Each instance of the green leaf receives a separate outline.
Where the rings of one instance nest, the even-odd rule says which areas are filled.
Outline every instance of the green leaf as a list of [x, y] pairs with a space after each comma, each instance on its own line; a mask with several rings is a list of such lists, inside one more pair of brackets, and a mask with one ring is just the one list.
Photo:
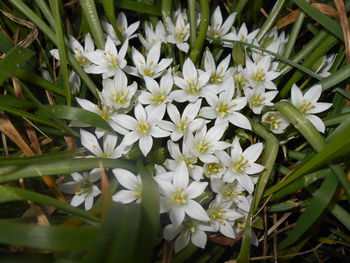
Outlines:
[[343, 32], [341, 26], [336, 21], [332, 19], [328, 16], [322, 13], [317, 9], [313, 7], [307, 2], [304, 0], [293, 0], [303, 11], [323, 26], [331, 33], [335, 35], [338, 38], [343, 41]]
[[127, 169], [134, 172], [136, 167], [130, 162], [118, 159], [118, 160], [111, 159], [95, 158], [81, 158], [67, 159], [57, 158], [56, 160], [36, 162], [28, 165], [19, 167], [16, 165], [5, 167], [0, 168], [0, 183], [4, 183], [22, 178], [27, 178], [40, 177], [46, 175], [68, 174], [74, 172], [78, 172], [98, 168], [100, 163], [106, 168], [122, 168]]
[[80, 2], [84, 16], [86, 17], [86, 21], [87, 21], [93, 37], [95, 41], [98, 48], [100, 49], [104, 49], [104, 37], [99, 17], [96, 9], [95, 2], [94, 0], [80, 0]]
[[[158, 7], [143, 3], [138, 1], [124, 0], [120, 0], [118, 1], [114, 0], [115, 2], [115, 6], [121, 8], [127, 9], [133, 11], [143, 14], [145, 14], [161, 16], [161, 11]], [[104, 0], [98, 0], [96, 1], [101, 3]]]
[[24, 246], [42, 249], [46, 249], [64, 251], [88, 250], [92, 241], [96, 238], [97, 229], [90, 227], [74, 227], [52, 226], [42, 226], [5, 222], [0, 222], [0, 242], [2, 243], [20, 246]]
[[332, 175], [327, 176], [323, 182], [320, 188], [316, 192], [309, 205], [299, 218], [296, 223], [295, 227], [289, 232], [287, 238], [280, 243], [280, 248], [283, 249], [291, 245], [297, 241], [305, 232], [309, 230], [318, 218], [319, 218], [330, 203], [337, 189], [339, 182], [335, 174], [330, 174]]
[[0, 95], [0, 102], [1, 104], [5, 104], [11, 107], [20, 108], [36, 108], [36, 106], [35, 104], [24, 99], [18, 98], [12, 96], [6, 95]]
[[151, 262], [152, 256], [152, 251], [155, 244], [160, 224], [159, 210], [160, 206], [159, 201], [159, 194], [158, 187], [151, 173], [145, 168], [140, 160], [137, 164], [138, 166], [138, 170], [141, 175], [142, 181], [142, 185], [141, 210], [141, 219], [139, 235], [135, 255], [134, 262]]
[[140, 222], [141, 210], [140, 205], [136, 204], [127, 205], [115, 203], [112, 203], [103, 222], [101, 230], [94, 243], [90, 249], [87, 258], [81, 262], [84, 263], [94, 263], [98, 262], [111, 263], [117, 262], [130, 263], [134, 263], [133, 259], [137, 242], [139, 227], [140, 229]]
[[25, 201], [29, 200], [37, 203], [55, 207], [61, 210], [71, 214], [90, 224], [97, 225], [100, 220], [96, 217], [80, 209], [67, 204], [60, 201], [51, 197], [34, 192], [27, 190], [19, 188], [7, 186], [0, 186], [0, 203], [18, 201], [22, 200]]
[[21, 67], [27, 61], [34, 55], [34, 52], [30, 50], [17, 45], [18, 46], [16, 46], [10, 50], [10, 52], [6, 54], [5, 58], [1, 59], [0, 62], [0, 85], [15, 73], [15, 71]]
[[350, 214], [343, 208], [335, 203], [334, 204], [333, 203], [329, 209], [329, 210], [333, 216], [337, 218], [350, 232]]
[[90, 126], [97, 127], [103, 129], [112, 133], [116, 133], [114, 131], [104, 119], [97, 114], [80, 108], [61, 105], [48, 105], [44, 107], [53, 115], [57, 118], [64, 119], [81, 122], [89, 125]]

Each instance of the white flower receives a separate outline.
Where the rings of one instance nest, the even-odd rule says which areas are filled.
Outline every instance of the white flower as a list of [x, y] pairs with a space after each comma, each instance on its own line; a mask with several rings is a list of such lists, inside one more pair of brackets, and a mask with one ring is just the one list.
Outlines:
[[229, 15], [224, 23], [223, 24], [223, 19], [221, 11], [219, 6], [218, 6], [212, 15], [211, 20], [211, 24], [208, 28], [208, 30], [207, 35], [212, 38], [216, 39], [221, 37], [228, 33], [228, 32], [231, 28], [234, 22], [237, 13], [233, 13]]
[[326, 56], [323, 56], [321, 59], [319, 67], [315, 70], [315, 73], [319, 73], [317, 74], [325, 78], [331, 75], [331, 74], [329, 71], [333, 65], [335, 61], [337, 55], [335, 54], [331, 54], [327, 59]]
[[239, 209], [241, 211], [248, 212], [250, 208], [250, 203], [247, 198], [246, 195], [245, 188], [236, 180], [235, 180], [231, 183], [226, 183], [219, 179], [212, 179], [210, 183], [213, 192], [217, 193], [216, 198], [215, 198], [219, 203], [224, 202], [231, 202], [234, 206], [234, 207]]
[[[233, 32], [231, 32], [222, 37], [222, 39], [229, 40], [240, 41], [244, 42], [249, 43], [251, 44], [254, 40], [259, 31], [259, 29], [257, 29], [253, 31], [250, 33], [249, 34], [246, 26], [245, 23], [243, 23], [240, 28], [238, 32], [237, 32], [235, 28], [233, 28]], [[225, 42], [224, 45], [226, 47], [233, 47], [233, 43], [229, 42]]]
[[117, 69], [114, 76], [113, 80], [108, 78], [107, 79], [103, 79], [102, 84], [103, 88], [101, 94], [102, 99], [105, 105], [112, 108], [116, 110], [125, 109], [129, 109], [132, 107], [131, 102], [137, 90], [137, 83], [135, 82], [128, 86], [128, 80], [126, 75], [121, 69]]
[[200, 221], [189, 219], [185, 221], [179, 226], [173, 224], [167, 225], [164, 229], [163, 235], [166, 240], [173, 240], [177, 236], [178, 236], [175, 241], [174, 249], [176, 254], [188, 245], [190, 240], [196, 246], [201, 248], [205, 247], [207, 241], [207, 237], [204, 231], [214, 231], [210, 227], [201, 223]]
[[253, 63], [248, 57], [246, 60], [246, 67], [243, 73], [245, 77], [249, 82], [249, 85], [254, 88], [254, 87], [258, 87], [262, 86], [266, 89], [277, 89], [276, 85], [271, 81], [277, 78], [280, 74], [280, 72], [273, 71], [269, 71], [271, 61], [271, 57], [269, 56], [265, 56], [261, 58], [257, 64]]
[[212, 179], [221, 179], [226, 170], [226, 168], [223, 164], [222, 162], [214, 162], [212, 163], [205, 163], [203, 166], [203, 170], [206, 177]]
[[[80, 106], [85, 110], [93, 112], [97, 114], [105, 120], [106, 120], [109, 125], [117, 132], [121, 134], [123, 134], [128, 131], [127, 130], [123, 128], [113, 121], [112, 117], [118, 114], [115, 109], [112, 108], [105, 105], [101, 105], [99, 106], [95, 104], [94, 104], [88, 100], [84, 99], [76, 98], [77, 101]], [[88, 126], [82, 123], [78, 122], [73, 122], [72, 120], [71, 125], [73, 126], [84, 127], [88, 127]], [[99, 135], [98, 138], [102, 136], [101, 132], [97, 132], [95, 133]]]
[[141, 35], [139, 33], [139, 37], [140, 41], [144, 47], [148, 50], [150, 50], [155, 44], [160, 43], [166, 43], [166, 38], [164, 25], [163, 25], [162, 21], [158, 21], [158, 22], [154, 31], [151, 23], [146, 22], [144, 27], [145, 33], [145, 38]]
[[224, 125], [215, 125], [207, 131], [206, 124], [201, 129], [196, 132], [195, 136], [192, 135], [192, 133], [189, 133], [189, 137], [185, 138], [187, 144], [190, 145], [192, 151], [202, 162], [206, 163], [219, 162], [216, 156], [213, 155], [216, 150], [223, 150], [229, 147], [231, 145], [228, 143], [220, 140], [224, 133], [226, 129]]
[[244, 69], [243, 69], [242, 65], [238, 65], [233, 75], [235, 82], [235, 86], [237, 87], [238, 91], [239, 94], [243, 89], [248, 87], [249, 82], [248, 81], [245, 77], [243, 73]]
[[294, 84], [293, 84], [291, 92], [291, 98], [292, 104], [302, 112], [305, 116], [305, 118], [309, 120], [315, 127], [319, 131], [323, 133], [325, 132], [325, 126], [322, 120], [314, 114], [319, 113], [325, 111], [331, 107], [332, 103], [317, 102], [321, 95], [322, 91], [322, 85], [316, 85], [312, 87], [303, 95], [300, 89]]
[[186, 141], [183, 141], [182, 148], [182, 152], [181, 152], [178, 144], [176, 144], [170, 140], [168, 140], [167, 144], [169, 153], [173, 159], [168, 159], [165, 161], [165, 165], [169, 170], [176, 171], [176, 170], [179, 166], [180, 165], [184, 163], [186, 166], [188, 170], [189, 175], [196, 181], [202, 180], [203, 176], [203, 167], [196, 165], [198, 158], [193, 154], [191, 150], [185, 142]]
[[202, 206], [196, 201], [192, 200], [202, 194], [208, 184], [207, 182], [200, 182], [194, 181], [189, 186], [189, 178], [188, 171], [186, 165], [182, 162], [174, 172], [173, 183], [168, 181], [156, 178], [155, 179], [158, 184], [161, 196], [160, 203], [160, 213], [169, 212], [170, 220], [175, 226], [179, 226], [183, 222], [186, 213], [191, 218], [203, 221], [209, 221], [209, 218]]
[[124, 169], [118, 168], [112, 170], [113, 173], [116, 178], [121, 185], [128, 190], [121, 190], [112, 196], [113, 201], [118, 202], [120, 202], [126, 204], [136, 201], [138, 203], [142, 202], [141, 201], [142, 189], [142, 181], [140, 175], [136, 176], [129, 171]]
[[[86, 53], [93, 52], [94, 50], [94, 45], [90, 34], [89, 33], [85, 35], [84, 43], [84, 47], [72, 36], [70, 34], [69, 38], [70, 46], [74, 54], [74, 56], [77, 60], [81, 66], [85, 68], [89, 66], [91, 63], [87, 58], [85, 55]], [[52, 49], [51, 51], [50, 49], [50, 54], [55, 57], [55, 59], [59, 60], [59, 56], [58, 49]]]
[[148, 77], [144, 77], [146, 85], [147, 91], [141, 91], [140, 96], [139, 94], [138, 101], [142, 104], [150, 105], [145, 109], [153, 110], [156, 108], [160, 110], [161, 112], [165, 112], [166, 105], [172, 101], [170, 94], [173, 86], [173, 79], [170, 70], [166, 75], [162, 77], [159, 84], [153, 79]]
[[152, 147], [153, 143], [152, 137], [156, 138], [160, 138], [169, 136], [168, 132], [163, 130], [157, 126], [157, 122], [163, 118], [165, 112], [160, 112], [156, 109], [147, 113], [141, 104], [137, 104], [134, 109], [134, 112], [136, 119], [128, 115], [118, 115], [112, 118], [114, 121], [118, 123], [126, 129], [131, 131], [126, 133], [120, 145], [130, 146], [139, 140], [139, 148], [145, 157], [150, 151]]
[[80, 93], [81, 81], [79, 76], [76, 72], [72, 70], [70, 73], [69, 78], [69, 82], [71, 86], [71, 93], [75, 95], [78, 95]]
[[243, 152], [239, 142], [239, 139], [236, 137], [233, 142], [231, 152], [231, 158], [227, 153], [223, 151], [216, 151], [217, 156], [228, 168], [223, 178], [223, 181], [231, 183], [236, 179], [250, 194], [254, 191], [254, 183], [249, 175], [260, 173], [264, 168], [264, 166], [255, 163], [261, 153], [263, 149], [263, 143], [257, 143], [250, 146]]
[[249, 106], [255, 114], [260, 114], [264, 106], [272, 106], [273, 104], [271, 101], [277, 96], [278, 92], [279, 91], [273, 91], [265, 92], [265, 89], [261, 86], [259, 86], [253, 89], [248, 88], [244, 88], [244, 92], [246, 96], [248, 103]]
[[190, 34], [189, 31], [190, 27], [189, 23], [185, 23], [185, 21], [182, 14], [178, 13], [176, 21], [176, 22], [175, 26], [169, 18], [166, 22], [168, 27], [169, 33], [167, 37], [167, 42], [174, 44], [176, 44], [177, 48], [182, 51], [186, 53], [187, 53], [189, 49], [189, 44], [185, 42], [188, 40]]
[[127, 39], [121, 47], [119, 53], [112, 39], [108, 35], [105, 45], [105, 50], [97, 50], [93, 52], [86, 53], [85, 56], [94, 64], [89, 66], [84, 70], [88, 73], [97, 74], [102, 74], [102, 78], [107, 78], [113, 76], [119, 68], [122, 69], [127, 65], [126, 60], [124, 59], [127, 51], [128, 45], [128, 41]]
[[[138, 28], [140, 23], [139, 21], [132, 23], [129, 27], [128, 24], [127, 19], [124, 13], [120, 12], [117, 18], [117, 27], [124, 39], [131, 39], [135, 37], [136, 37], [135, 32]], [[121, 44], [121, 41], [117, 36], [112, 25], [104, 21], [103, 23], [102, 21], [102, 25], [107, 34], [114, 42], [117, 45]]]
[[276, 134], [280, 134], [284, 133], [286, 128], [288, 127], [290, 123], [281, 113], [274, 111], [269, 111], [271, 112], [266, 112], [262, 117], [262, 122], [268, 123], [272, 132]]
[[99, 180], [100, 176], [99, 177], [100, 168], [96, 168], [88, 172], [84, 172], [82, 175], [76, 172], [71, 174], [74, 181], [64, 183], [59, 187], [61, 191], [70, 194], [75, 194], [70, 203], [73, 206], [78, 206], [84, 202], [85, 211], [91, 209], [93, 205], [93, 199], [101, 193], [100, 189], [96, 185], [92, 184]]
[[126, 70], [129, 74], [137, 76], [146, 77], [156, 78], [160, 76], [163, 72], [172, 62], [172, 58], [166, 58], [159, 61], [160, 57], [161, 43], [156, 43], [149, 51], [146, 60], [140, 52], [133, 47], [132, 50], [132, 58], [136, 68], [128, 66]]
[[208, 83], [211, 84], [219, 85], [225, 82], [225, 81], [228, 77], [232, 75], [232, 68], [227, 68], [229, 67], [231, 55], [229, 55], [219, 63], [217, 67], [216, 67], [214, 59], [212, 54], [208, 49], [205, 54], [205, 59], [204, 63], [205, 71], [209, 73], [210, 74], [210, 78]]
[[115, 159], [120, 157], [123, 153], [123, 147], [121, 146], [116, 147], [117, 141], [117, 136], [110, 134], [106, 133], [103, 137], [103, 151], [101, 148], [96, 137], [91, 133], [87, 131], [81, 129], [80, 131], [81, 139], [81, 144], [88, 150], [93, 153], [96, 157], [101, 158], [113, 158]]
[[219, 202], [215, 200], [210, 203], [208, 210], [207, 211], [207, 212], [210, 218], [211, 227], [216, 231], [220, 232], [227, 237], [231, 238], [235, 238], [235, 233], [232, 226], [233, 226], [235, 220], [242, 217], [242, 215], [237, 212], [233, 209], [230, 209], [232, 202]]
[[173, 142], [177, 141], [184, 136], [197, 130], [205, 124], [204, 120], [200, 118], [194, 119], [197, 117], [201, 104], [201, 99], [193, 103], [189, 103], [185, 108], [181, 116], [175, 105], [171, 104], [167, 104], [167, 112], [172, 122], [166, 121], [163, 120], [159, 122], [159, 126], [163, 129], [172, 133], [170, 137]]
[[182, 71], [183, 79], [175, 75], [174, 80], [175, 84], [181, 89], [179, 90], [175, 90], [172, 95], [175, 101], [180, 102], [184, 102], [186, 101], [193, 102], [197, 101], [199, 97], [204, 97], [206, 93], [211, 91], [215, 93], [219, 92], [212, 89], [205, 86], [210, 78], [210, 74], [206, 72], [200, 71], [202, 70], [197, 70], [190, 58], [189, 58], [184, 62]]
[[219, 97], [211, 92], [206, 93], [205, 97], [210, 107], [203, 107], [200, 112], [200, 115], [208, 119], [216, 119], [215, 125], [224, 125], [227, 127], [229, 122], [238, 127], [251, 130], [251, 125], [248, 119], [242, 114], [236, 111], [243, 109], [246, 105], [247, 101], [245, 97], [241, 97], [233, 99], [235, 89], [234, 85], [234, 81], [231, 76], [226, 82], [224, 86], [225, 90], [219, 94]]

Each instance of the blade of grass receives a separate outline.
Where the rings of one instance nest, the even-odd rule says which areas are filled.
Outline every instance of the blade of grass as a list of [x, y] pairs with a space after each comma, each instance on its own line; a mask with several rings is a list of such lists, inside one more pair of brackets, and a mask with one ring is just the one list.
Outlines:
[[[160, 16], [162, 15], [161, 9], [157, 6], [154, 6], [137, 1], [125, 0], [121, 1], [114, 1], [116, 7], [126, 9], [137, 12], [137, 13], [153, 15]], [[99, 0], [95, 1], [100, 3], [104, 0]]]
[[275, 23], [282, 8], [286, 1], [287, 0], [277, 0], [275, 4], [268, 17], [260, 29], [255, 39], [256, 39], [259, 43], [266, 34], [272, 27]]
[[9, 244], [21, 246], [25, 246], [42, 249], [47, 249], [65, 251], [88, 250], [90, 244], [95, 238], [97, 232], [95, 228], [87, 227], [72, 227], [50, 226], [40, 226], [25, 224], [2, 222], [0, 222], [0, 229], [1, 233], [0, 238], [1, 243]]
[[331, 33], [337, 37], [339, 39], [343, 41], [343, 34], [341, 26], [336, 21], [332, 19], [328, 16], [322, 13], [317, 9], [313, 7], [308, 3], [304, 0], [293, 0], [295, 4], [297, 4], [300, 8], [302, 10], [308, 15], [311, 17], [324, 27]]
[[334, 204], [333, 203], [329, 209], [330, 213], [335, 217], [349, 230], [350, 230], [350, 214], [343, 208], [339, 205], [335, 203]]
[[98, 225], [100, 219], [78, 208], [72, 206], [68, 204], [62, 202], [54, 198], [44, 195], [31, 191], [20, 188], [7, 186], [0, 186], [0, 203], [18, 201], [25, 201], [29, 200], [37, 203], [55, 207], [61, 210], [71, 214], [79, 218], [87, 223], [94, 225]]
[[201, 21], [197, 38], [193, 48], [190, 53], [190, 58], [195, 65], [199, 58], [202, 53], [203, 46], [206, 38], [209, 22], [209, 4], [207, 0], [200, 0], [201, 10]]
[[104, 37], [99, 17], [96, 9], [95, 2], [94, 0], [82, 0], [78, 1], [80, 2], [84, 16], [86, 17], [86, 21], [87, 21], [93, 37], [95, 41], [98, 48], [103, 50], [104, 48]]
[[69, 107], [71, 104], [71, 95], [68, 70], [66, 52], [66, 48], [64, 40], [64, 34], [61, 26], [61, 22], [59, 1], [54, 0], [50, 0], [50, 4], [53, 15], [56, 35], [56, 41], [58, 49], [60, 61], [60, 72], [59, 77], [63, 86], [65, 90], [65, 91], [66, 102]]
[[35, 0], [36, 3], [40, 9], [40, 10], [43, 14], [46, 19], [49, 23], [52, 28], [56, 27], [55, 26], [55, 22], [53, 17], [51, 11], [44, 0]]
[[46, 108], [51, 114], [57, 118], [70, 120], [73, 121], [78, 121], [89, 125], [94, 127], [98, 127], [110, 132], [111, 133], [115, 133], [114, 131], [104, 119], [97, 114], [80, 108], [72, 107], [61, 105], [47, 105]]
[[135, 170], [134, 164], [128, 161], [118, 159], [118, 160], [109, 159], [93, 158], [80, 158], [68, 159], [58, 158], [55, 160], [38, 162], [38, 161], [33, 164], [27, 165], [22, 167], [17, 165], [5, 167], [0, 168], [0, 183], [10, 182], [22, 178], [27, 178], [40, 177], [46, 175], [68, 174], [74, 172], [89, 170], [99, 167], [99, 162], [102, 162], [104, 168], [123, 168], [134, 172]]
[[17, 45], [9, 51], [4, 58], [0, 60], [0, 85], [4, 83], [7, 79], [13, 75], [15, 71], [19, 68], [34, 55], [34, 52], [30, 50]]
[[150, 262], [152, 258], [152, 251], [155, 244], [160, 224], [159, 210], [160, 206], [159, 201], [159, 193], [157, 185], [152, 175], [144, 165], [140, 159], [137, 163], [138, 172], [141, 174], [142, 184], [141, 211], [141, 220], [138, 240], [135, 253], [134, 262]]

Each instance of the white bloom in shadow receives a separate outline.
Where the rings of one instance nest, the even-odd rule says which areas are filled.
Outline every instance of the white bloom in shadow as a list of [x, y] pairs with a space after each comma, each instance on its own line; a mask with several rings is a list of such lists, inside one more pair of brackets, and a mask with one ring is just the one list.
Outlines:
[[118, 168], [111, 170], [118, 181], [123, 187], [127, 189], [128, 190], [121, 190], [112, 196], [113, 201], [118, 202], [120, 202], [126, 204], [136, 201], [138, 203], [142, 202], [141, 201], [142, 189], [142, 181], [140, 175], [136, 176], [129, 171], [124, 169]]

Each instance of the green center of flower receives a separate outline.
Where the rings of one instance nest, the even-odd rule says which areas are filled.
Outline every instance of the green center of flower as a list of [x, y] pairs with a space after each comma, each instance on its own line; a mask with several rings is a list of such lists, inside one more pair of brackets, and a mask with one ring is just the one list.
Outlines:
[[201, 88], [198, 82], [198, 79], [189, 79], [186, 81], [188, 85], [187, 88], [188, 93], [192, 95], [198, 95], [201, 90]]
[[116, 90], [113, 88], [112, 90], [111, 88], [112, 98], [116, 103], [121, 105], [125, 103], [127, 99], [127, 94], [128, 96], [129, 89], [121, 90]]
[[236, 82], [239, 86], [240, 87], [242, 88], [243, 87], [246, 85], [246, 81], [245, 77], [241, 74], [236, 74], [235, 73], [234, 78]]
[[124, 25], [121, 25], [117, 26], [117, 27], [122, 34], [126, 33], [125, 32], [124, 33], [125, 29]]
[[74, 56], [78, 62], [82, 67], [86, 67], [86, 66], [90, 65], [90, 61], [86, 58], [80, 53], [80, 48], [78, 52], [76, 48], [76, 52], [77, 52]]
[[177, 130], [182, 133], [184, 133], [188, 126], [189, 118], [186, 116], [184, 116], [183, 119], [179, 120], [175, 122]]
[[101, 109], [97, 106], [96, 105], [97, 110], [101, 111], [99, 113], [99, 114], [103, 119], [108, 120], [109, 120], [110, 116], [113, 112], [113, 110], [104, 105]]
[[187, 193], [181, 188], [183, 187], [178, 187], [174, 192], [171, 198], [176, 204], [182, 205], [187, 204]]
[[206, 173], [207, 171], [207, 176], [209, 177], [215, 174], [217, 174], [223, 171], [223, 168], [221, 164], [219, 163], [211, 163], [207, 166]]
[[242, 34], [239, 35], [240, 41], [244, 42], [248, 42], [249, 38], [248, 40], [248, 37]]
[[179, 27], [181, 28], [176, 28], [176, 34], [175, 38], [177, 42], [183, 42], [185, 38], [186, 37], [188, 32], [188, 28], [183, 26]]
[[147, 135], [149, 133], [150, 129], [150, 128], [149, 124], [145, 121], [139, 121], [137, 126], [136, 129], [138, 131], [143, 135]]
[[260, 83], [264, 81], [266, 76], [265, 70], [261, 68], [258, 68], [254, 74], [252, 76], [252, 80], [256, 83]]
[[132, 195], [136, 197], [136, 198], [140, 198], [142, 193], [142, 186], [138, 184], [133, 184], [135, 185], [132, 185], [133, 190]]
[[279, 129], [281, 121], [276, 115], [270, 114], [270, 116], [269, 114], [265, 120], [266, 122], [270, 123], [272, 129], [277, 130]]
[[90, 193], [92, 189], [92, 185], [93, 186], [91, 182], [87, 180], [84, 180], [80, 182], [75, 186], [75, 194], [77, 195], [81, 195]]
[[221, 28], [219, 23], [215, 23], [214, 25], [209, 27], [209, 33], [213, 38], [217, 38], [223, 35], [222, 34], [223, 29]]
[[256, 96], [251, 99], [251, 104], [256, 107], [259, 106], [264, 105], [265, 96], [264, 98], [263, 94], [257, 94]]
[[301, 112], [305, 114], [309, 113], [310, 110], [315, 107], [315, 104], [314, 104], [307, 100], [303, 100], [301, 105], [300, 105], [297, 107]]
[[228, 218], [228, 217], [224, 215], [226, 211], [224, 209], [216, 208], [217, 209], [212, 209], [209, 214], [210, 218], [220, 223], [221, 224], [225, 224], [225, 222]]
[[188, 221], [184, 223], [181, 226], [182, 230], [183, 228], [183, 233], [184, 237], [188, 237], [191, 233], [192, 234], [196, 232], [196, 229], [194, 223], [192, 221]]
[[232, 112], [232, 110], [230, 110], [231, 107], [236, 105], [236, 103], [234, 102], [229, 103], [227, 102], [223, 102], [219, 101], [215, 110], [220, 118], [225, 118], [227, 114], [233, 113]]
[[243, 155], [240, 155], [240, 156], [237, 162], [234, 162], [232, 165], [232, 167], [236, 172], [241, 173], [245, 171], [245, 167], [249, 166], [248, 161]]
[[109, 66], [113, 69], [116, 69], [118, 67], [118, 63], [117, 59], [115, 55], [108, 51], [107, 51], [105, 56], [104, 57], [108, 62]]
[[157, 105], [163, 104], [166, 98], [166, 97], [165, 93], [163, 89], [161, 89], [159, 90], [153, 91], [152, 95], [149, 96], [150, 99], [152, 104], [159, 104]]
[[196, 159], [191, 157], [183, 157], [183, 160], [188, 168], [192, 169], [194, 167], [193, 165], [196, 161]]
[[204, 140], [200, 140], [198, 144], [197, 145], [197, 149], [199, 153], [203, 153], [204, 152], [209, 148], [213, 145], [212, 144]]

